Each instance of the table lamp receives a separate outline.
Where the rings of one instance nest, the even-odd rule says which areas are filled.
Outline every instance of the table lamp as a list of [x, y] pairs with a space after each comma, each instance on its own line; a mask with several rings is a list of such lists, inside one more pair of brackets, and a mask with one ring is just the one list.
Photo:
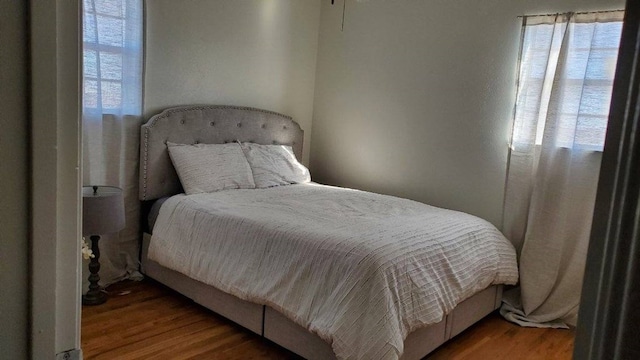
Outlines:
[[83, 236], [89, 236], [91, 241], [91, 249], [94, 256], [90, 261], [89, 266], [90, 274], [88, 278], [90, 284], [88, 292], [82, 297], [82, 301], [83, 305], [96, 305], [104, 303], [107, 298], [106, 293], [102, 292], [98, 283], [100, 278], [98, 273], [100, 268], [99, 259], [100, 255], [98, 243], [100, 239], [100, 235], [117, 232], [124, 228], [125, 224], [124, 213], [124, 202], [121, 188], [106, 186], [87, 186], [82, 188], [83, 202]]

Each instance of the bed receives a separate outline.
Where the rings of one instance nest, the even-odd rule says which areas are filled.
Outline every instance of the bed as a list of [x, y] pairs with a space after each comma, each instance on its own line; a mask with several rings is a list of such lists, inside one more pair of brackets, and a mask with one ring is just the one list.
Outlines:
[[[513, 284], [518, 280], [514, 249], [496, 229], [485, 221], [463, 213], [435, 208], [408, 200], [353, 190], [308, 183], [257, 189], [241, 189], [186, 196], [167, 150], [167, 144], [203, 144], [248, 143], [289, 146], [299, 159], [302, 152], [303, 131], [290, 117], [269, 111], [244, 107], [203, 105], [172, 108], [152, 117], [141, 129], [140, 198], [148, 210], [156, 199], [162, 199], [163, 204], [155, 203], [153, 237], [149, 228], [143, 235], [141, 263], [143, 273], [246, 328], [306, 358], [314, 359], [352, 358], [420, 359], [500, 306], [503, 284]], [[436, 239], [427, 238], [423, 233], [432, 234]]]

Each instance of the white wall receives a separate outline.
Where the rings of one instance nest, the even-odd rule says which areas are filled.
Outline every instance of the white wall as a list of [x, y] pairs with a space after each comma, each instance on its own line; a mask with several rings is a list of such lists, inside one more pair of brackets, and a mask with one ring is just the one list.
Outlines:
[[501, 0], [470, 0], [394, 1], [372, 0], [365, 2], [347, 1], [344, 31], [340, 31], [343, 1], [337, 0], [335, 6], [323, 0], [318, 53], [311, 153], [311, 169], [314, 180], [406, 197], [435, 205], [464, 211], [480, 216], [499, 226], [501, 222], [504, 185], [515, 89], [516, 71], [521, 22], [517, 15], [624, 8], [623, 0]]
[[0, 333], [0, 357], [8, 359], [18, 359], [25, 358], [28, 351], [28, 283], [29, 182], [28, 159], [29, 127], [28, 108], [27, 15], [27, 3], [8, 0], [0, 0], [0, 85], [0, 100], [2, 104], [3, 114], [0, 118], [0, 197], [0, 264]]
[[225, 104], [258, 107], [290, 115], [299, 122], [305, 132], [304, 162], [308, 161], [310, 140], [316, 58], [320, 12], [320, 1], [278, 0], [213, 1], [209, 0], [176, 1], [172, 0], [155, 0], [146, 2], [146, 55], [144, 113], [147, 118], [166, 107], [188, 104]]

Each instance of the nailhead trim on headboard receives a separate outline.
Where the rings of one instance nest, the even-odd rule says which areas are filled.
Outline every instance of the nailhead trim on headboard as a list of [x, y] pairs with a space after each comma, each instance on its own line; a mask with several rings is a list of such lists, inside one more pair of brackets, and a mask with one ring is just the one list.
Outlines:
[[142, 166], [143, 168], [141, 173], [143, 178], [142, 185], [143, 183], [142, 196], [142, 200], [146, 200], [147, 178], [147, 174], [148, 152], [148, 128], [143, 127], [144, 139], [143, 144], [144, 142], [144, 153], [143, 151], [144, 157], [143, 156]]

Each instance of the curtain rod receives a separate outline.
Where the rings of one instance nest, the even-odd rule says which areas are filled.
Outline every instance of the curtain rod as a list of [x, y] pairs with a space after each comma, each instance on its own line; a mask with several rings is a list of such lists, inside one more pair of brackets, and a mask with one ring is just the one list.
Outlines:
[[[572, 12], [575, 14], [583, 14], [604, 13], [608, 13], [624, 11], [624, 9], [618, 9], [616, 10], [608, 10], [596, 11], [592, 11]], [[554, 16], [556, 15], [569, 13], [571, 12], [560, 12], [556, 13], [541, 14], [527, 15], [522, 15], [516, 16], [519, 18], [529, 17], [542, 16]]]

